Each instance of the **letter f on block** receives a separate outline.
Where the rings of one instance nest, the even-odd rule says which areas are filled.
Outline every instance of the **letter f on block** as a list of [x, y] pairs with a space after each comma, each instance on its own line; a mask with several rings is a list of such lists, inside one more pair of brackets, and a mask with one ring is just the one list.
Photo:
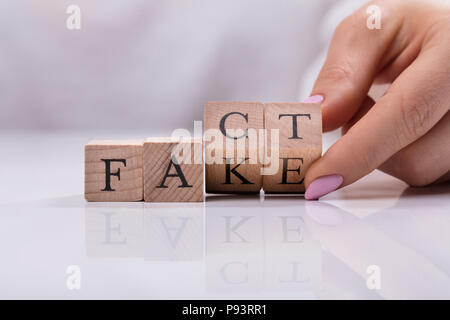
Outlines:
[[123, 163], [124, 167], [126, 167], [126, 159], [102, 159], [100, 160], [105, 162], [105, 188], [100, 191], [114, 191], [116, 190], [111, 188], [111, 176], [117, 176], [117, 177], [120, 182], [120, 168], [118, 168], [116, 172], [111, 172], [111, 162], [118, 162]]

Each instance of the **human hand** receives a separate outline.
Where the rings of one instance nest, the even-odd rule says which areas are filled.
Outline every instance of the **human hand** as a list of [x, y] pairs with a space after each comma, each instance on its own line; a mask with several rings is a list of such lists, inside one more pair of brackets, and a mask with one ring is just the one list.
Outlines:
[[[323, 129], [328, 132], [342, 126], [343, 136], [318, 160], [307, 171], [305, 179], [306, 190], [305, 199], [315, 199], [354, 182], [377, 168], [404, 181], [412, 186], [424, 186], [432, 183], [450, 180], [450, 69], [450, 2], [434, 0], [378, 0], [371, 2], [348, 17], [337, 28], [331, 42], [327, 58], [315, 84], [309, 100], [315, 102], [322, 100]], [[369, 16], [366, 12], [369, 5], [379, 6], [381, 14], [381, 29], [369, 29], [366, 24]], [[366, 95], [373, 83], [392, 83], [384, 96], [375, 103]]]

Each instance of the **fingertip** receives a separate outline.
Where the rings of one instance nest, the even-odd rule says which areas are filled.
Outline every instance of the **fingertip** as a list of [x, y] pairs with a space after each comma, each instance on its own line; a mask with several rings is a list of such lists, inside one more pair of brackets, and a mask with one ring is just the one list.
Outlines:
[[342, 175], [336, 174], [332, 174], [328, 175], [319, 177], [312, 182], [306, 190], [305, 195], [305, 200], [316, 200], [338, 189], [342, 184], [344, 180]]
[[303, 103], [322, 103], [324, 99], [324, 96], [321, 94], [313, 94], [303, 101]]

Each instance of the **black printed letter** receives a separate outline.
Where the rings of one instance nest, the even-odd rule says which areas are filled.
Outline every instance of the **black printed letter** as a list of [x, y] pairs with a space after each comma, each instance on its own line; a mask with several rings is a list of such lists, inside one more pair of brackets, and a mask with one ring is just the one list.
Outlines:
[[303, 165], [303, 158], [283, 158], [282, 157], [283, 161], [282, 181], [280, 184], [302, 184], [304, 180], [303, 178], [298, 182], [287, 182], [287, 173], [290, 172], [297, 172], [299, 176], [300, 174], [300, 166], [296, 169], [288, 169], [288, 161], [291, 160], [300, 160], [302, 163]]
[[288, 139], [302, 139], [302, 137], [299, 137], [297, 131], [297, 117], [301, 116], [308, 117], [310, 121], [311, 119], [311, 118], [310, 114], [279, 114], [279, 121], [282, 117], [287, 116], [288, 116], [292, 117], [293, 125], [293, 135]]
[[228, 117], [234, 114], [237, 114], [243, 117], [246, 121], [248, 124], [248, 114], [244, 114], [239, 112], [231, 112], [226, 114], [222, 117], [222, 118], [220, 122], [220, 129], [224, 136], [228, 137], [228, 138], [237, 140], [238, 139], [249, 136], [248, 135], [248, 129], [246, 129], [244, 134], [238, 137], [232, 137], [227, 134], [225, 127], [225, 122]]
[[223, 184], [232, 184], [231, 179], [231, 173], [232, 173], [238, 178], [243, 182], [240, 184], [254, 184], [241, 175], [236, 169], [243, 163], [250, 158], [245, 158], [238, 164], [235, 167], [231, 168], [230, 162], [231, 158], [224, 158], [225, 161], [226, 159], [226, 168], [225, 166], [226, 174], [226, 182]]
[[[157, 188], [169, 188], [165, 184], [166, 179], [169, 177], [177, 177], [181, 180], [182, 184], [177, 187], [180, 188], [188, 188], [193, 186], [188, 184], [179, 164], [173, 161], [173, 157], [169, 163], [168, 167], [161, 183]], [[173, 165], [177, 173], [175, 174], [169, 174], [172, 166]]]
[[111, 162], [120, 162], [124, 164], [124, 167], [126, 167], [126, 160], [124, 159], [102, 159], [100, 160], [105, 162], [105, 188], [100, 191], [115, 191], [115, 189], [112, 189], [110, 184], [111, 180], [111, 176], [117, 176], [117, 177], [120, 182], [120, 168], [118, 168], [117, 172], [112, 173], [111, 170]]

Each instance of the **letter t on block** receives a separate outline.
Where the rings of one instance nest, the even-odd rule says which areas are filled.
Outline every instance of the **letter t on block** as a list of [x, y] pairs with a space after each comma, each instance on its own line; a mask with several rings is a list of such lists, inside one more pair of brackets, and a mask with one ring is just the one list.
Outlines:
[[322, 148], [322, 129], [321, 104], [305, 103], [268, 103], [264, 105], [264, 115], [265, 127], [268, 131], [267, 147], [266, 149], [268, 154], [272, 154], [271, 129], [279, 129], [279, 168], [277, 173], [263, 176], [263, 188], [265, 193], [301, 193], [305, 191], [304, 182], [304, 176], [310, 165], [321, 156]]
[[147, 202], [203, 202], [204, 197], [203, 176], [203, 144], [201, 138], [148, 138], [144, 144], [144, 200]]
[[142, 162], [143, 152], [143, 141], [98, 140], [95, 140], [88, 143], [85, 147], [85, 199], [88, 201], [139, 201], [143, 199], [143, 166]]

